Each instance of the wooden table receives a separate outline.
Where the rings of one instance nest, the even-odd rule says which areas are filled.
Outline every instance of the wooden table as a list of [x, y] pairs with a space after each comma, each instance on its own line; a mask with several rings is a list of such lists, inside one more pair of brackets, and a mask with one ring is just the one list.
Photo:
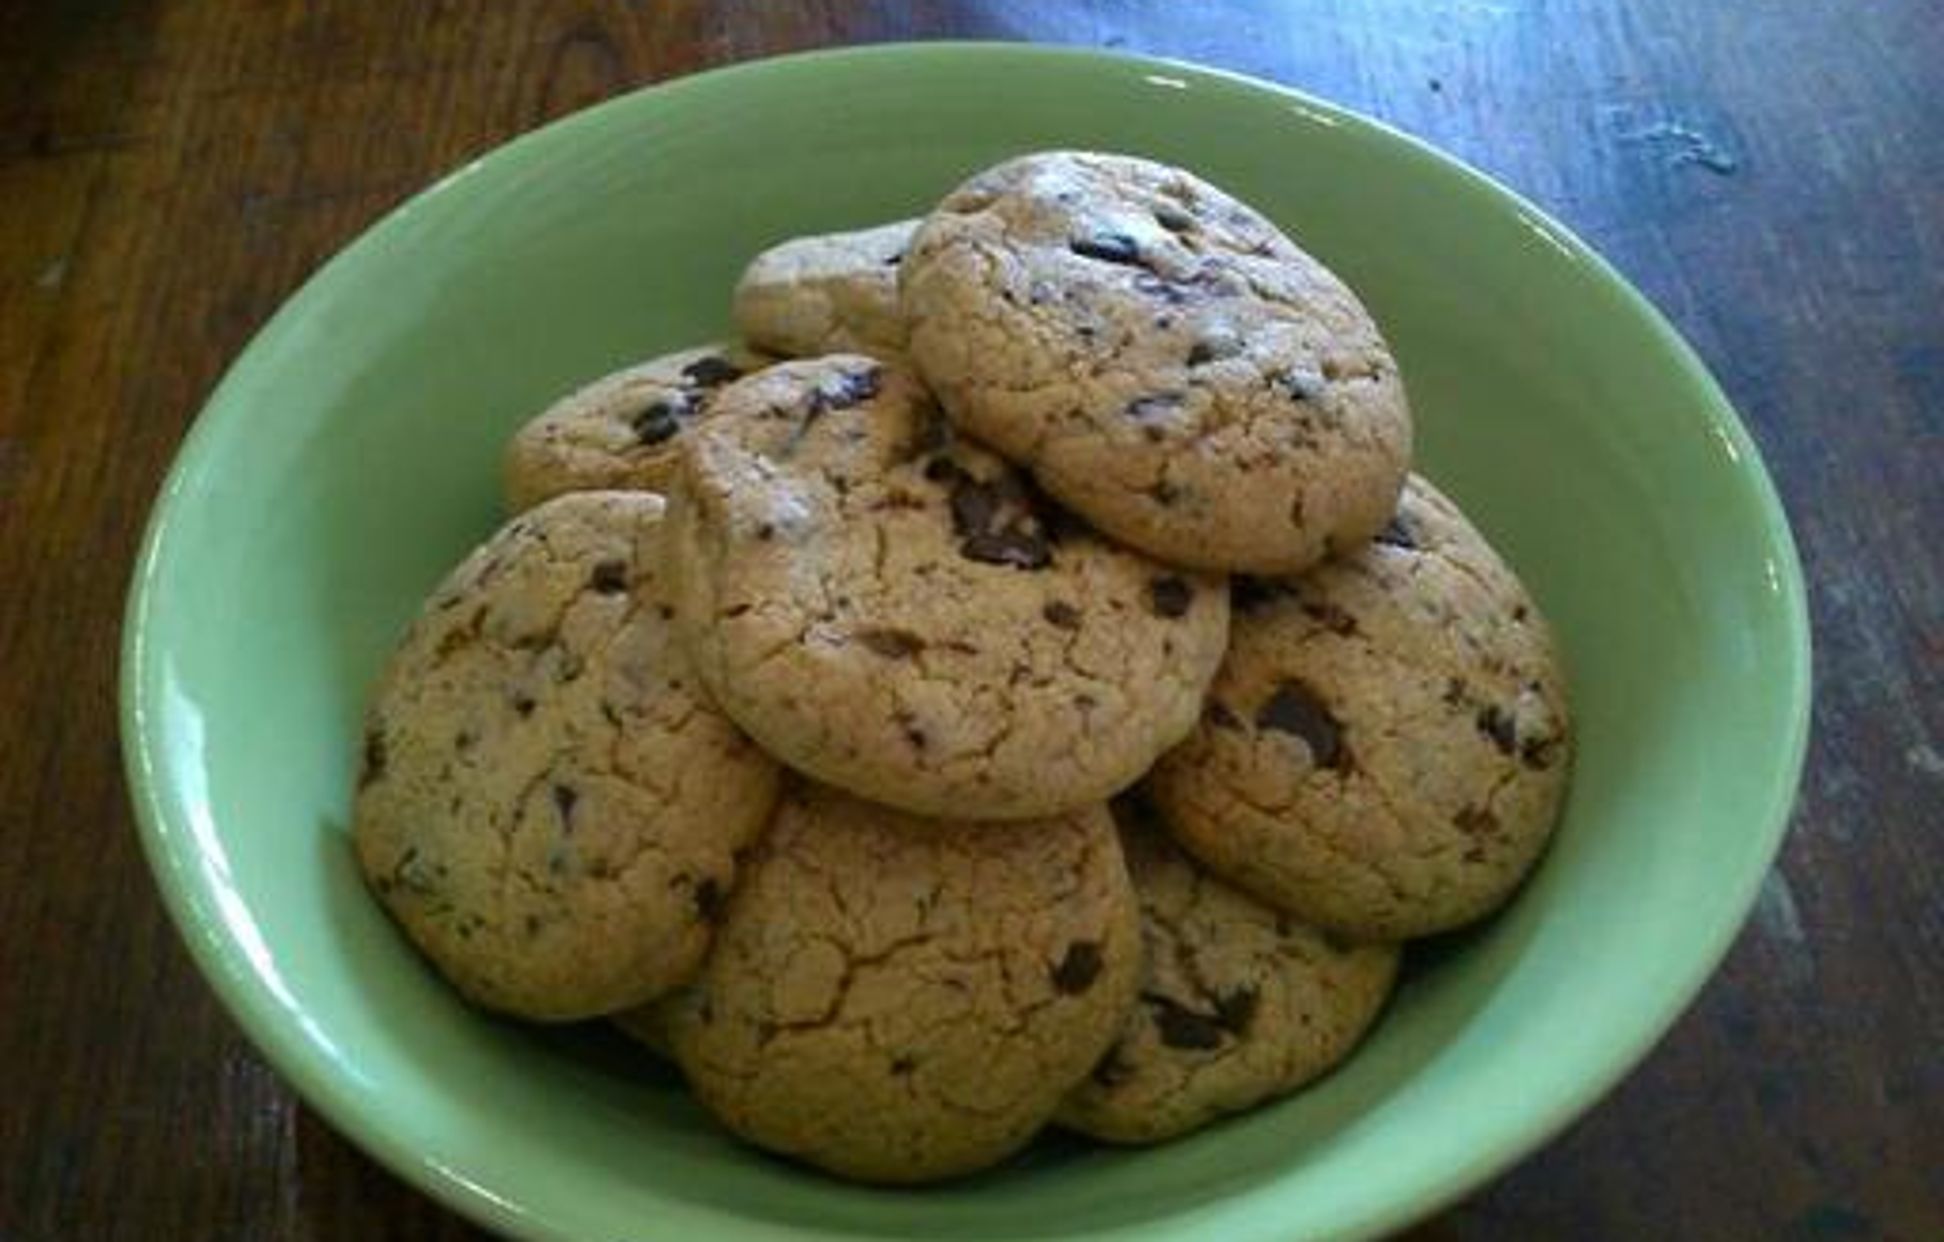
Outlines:
[[1812, 588], [1820, 671], [1815, 742], [1790, 844], [1727, 966], [1645, 1067], [1563, 1138], [1416, 1238], [1944, 1238], [1944, 1198], [1944, 536], [1944, 14], [1934, 0], [1635, 0], [1290, 0], [1284, 3], [794, 3], [244, 3], [240, 0], [0, 1], [0, 950], [0, 1240], [460, 1238], [474, 1232], [367, 1161], [315, 1118], [246, 1046], [178, 947], [142, 864], [119, 770], [114, 702], [117, 633], [131, 555], [160, 474], [206, 392], [250, 334], [319, 261], [433, 177], [529, 127], [617, 92], [729, 61], [833, 43], [946, 36], [1086, 43], [1184, 56], [1310, 89], [1426, 137], [1532, 196], [1607, 253], [1695, 342], [1748, 419], [1791, 510]]

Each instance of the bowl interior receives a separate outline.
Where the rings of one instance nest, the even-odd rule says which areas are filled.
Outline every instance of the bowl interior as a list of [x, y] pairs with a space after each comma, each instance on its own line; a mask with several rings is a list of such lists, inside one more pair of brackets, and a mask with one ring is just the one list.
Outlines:
[[[200, 962], [256, 1041], [334, 1123], [417, 1182], [486, 1222], [532, 1235], [1017, 1237], [1122, 1231], [1128, 1236], [1349, 1236], [1396, 1224], [1494, 1173], [1571, 1118], [1641, 1055], [1718, 960], [1775, 848], [1799, 763], [1806, 705], [1806, 622], [1789, 534], [1748, 440], [1705, 374], [1647, 307], [1571, 237], [1503, 191], [1409, 141], [1312, 100], [1183, 66], [1048, 50], [934, 46], [792, 58], [699, 77], [596, 108], [459, 170], [385, 221], [313, 279], [258, 337], [210, 402], [162, 498], [131, 601], [125, 688], [131, 776], [160, 883]], [[496, 524], [497, 453], [510, 430], [560, 391], [619, 364], [726, 331], [728, 290], [744, 259], [777, 238], [915, 214], [973, 168], [1044, 145], [1116, 148], [1187, 164], [1260, 206], [1361, 290], [1395, 344], [1419, 417], [1421, 466], [1457, 498], [1527, 580], [1562, 635], [1581, 728], [1581, 757], [1557, 847], [1511, 910], [1482, 930], [1423, 949], [1381, 1030], [1348, 1067], [1299, 1097], [1157, 1150], [1119, 1153], [1052, 1138], [1000, 1172], [920, 1193], [851, 1188], [746, 1150], [718, 1133], [673, 1078], [598, 1028], [538, 1033], [467, 1011], [414, 956], [360, 887], [346, 842], [349, 781], [362, 694], [407, 617], [446, 568]]]

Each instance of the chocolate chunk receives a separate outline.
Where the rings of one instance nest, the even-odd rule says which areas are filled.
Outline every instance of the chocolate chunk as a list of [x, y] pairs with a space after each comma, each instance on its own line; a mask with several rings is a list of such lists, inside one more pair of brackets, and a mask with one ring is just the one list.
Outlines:
[[383, 777], [387, 763], [387, 747], [383, 732], [375, 727], [365, 732], [358, 786], [360, 790]]
[[1251, 575], [1238, 574], [1231, 578], [1231, 603], [1237, 610], [1249, 611], [1264, 607], [1291, 594], [1290, 588], [1280, 582]]
[[821, 382], [810, 394], [808, 412], [811, 419], [827, 412], [851, 408], [878, 395], [881, 387], [882, 368], [874, 366], [862, 370], [847, 372]]
[[972, 561], [1030, 569], [1042, 569], [1052, 563], [1051, 550], [1043, 536], [1014, 530], [980, 533], [965, 539], [960, 546], [961, 554]]
[[1142, 265], [1138, 244], [1134, 238], [1124, 233], [1112, 232], [1102, 232], [1070, 241], [1070, 249], [1076, 254], [1105, 262], [1136, 266]]
[[1475, 722], [1479, 731], [1489, 738], [1501, 753], [1507, 755], [1513, 754], [1517, 746], [1516, 726], [1513, 717], [1495, 706], [1489, 705], [1477, 712]]
[[1212, 1017], [1191, 1011], [1169, 998], [1155, 994], [1143, 993], [1142, 1000], [1148, 1005], [1161, 1042], [1168, 1047], [1185, 1050], [1205, 1050], [1219, 1047], [1225, 1037], [1223, 1025]]
[[1560, 738], [1552, 735], [1536, 735], [1524, 740], [1520, 747], [1520, 759], [1526, 767], [1536, 770], [1542, 770], [1551, 766], [1555, 759]]
[[1046, 604], [1042, 610], [1042, 615], [1047, 622], [1061, 629], [1074, 630], [1079, 628], [1081, 621], [1081, 612], [1070, 603], [1055, 600]]
[[693, 899], [698, 918], [704, 922], [713, 924], [719, 921], [725, 905], [725, 895], [719, 882], [712, 876], [703, 878], [693, 890]]
[[1194, 597], [1193, 587], [1181, 577], [1170, 575], [1151, 579], [1149, 583], [1150, 607], [1159, 616], [1172, 619], [1183, 617], [1190, 611]]
[[1342, 727], [1320, 699], [1304, 684], [1293, 680], [1283, 682], [1257, 713], [1256, 723], [1259, 728], [1276, 730], [1302, 739], [1308, 745], [1317, 766], [1326, 769], [1340, 769], [1346, 766], [1347, 756], [1342, 741]]
[[632, 418], [632, 427], [640, 443], [644, 445], [655, 445], [670, 439], [681, 430], [683, 421], [693, 413], [693, 401], [684, 393], [657, 398]]
[[623, 592], [627, 589], [627, 564], [619, 560], [603, 560], [595, 565], [590, 576], [590, 585], [597, 593], [612, 594]]
[[1341, 636], [1348, 636], [1356, 633], [1358, 627], [1354, 617], [1333, 601], [1324, 600], [1320, 601], [1312, 600], [1303, 602], [1302, 609], [1305, 615], [1331, 632]]
[[907, 658], [924, 649], [926, 644], [918, 635], [907, 630], [896, 628], [869, 628], [857, 631], [856, 636], [860, 643], [877, 655], [890, 659]]
[[[1133, 280], [1133, 287], [1136, 291], [1170, 305], [1183, 305], [1192, 299], [1192, 289], [1149, 272], [1144, 272]], [[1166, 328], [1166, 324], [1156, 325]]]
[[578, 791], [570, 786], [556, 783], [552, 787], [552, 798], [559, 816], [565, 826], [571, 829], [573, 813], [579, 797]]
[[722, 356], [708, 355], [682, 368], [681, 373], [688, 382], [701, 388], [716, 388], [740, 378], [745, 372]]
[[1386, 525], [1374, 538], [1374, 542], [1405, 549], [1416, 549], [1420, 546], [1413, 532], [1400, 516], [1394, 515]]
[[1228, 706], [1217, 699], [1210, 698], [1205, 705], [1203, 715], [1205, 720], [1214, 727], [1238, 731], [1242, 729], [1244, 723]]
[[1451, 817], [1453, 825], [1467, 835], [1476, 836], [1485, 835], [1495, 832], [1499, 827], [1499, 822], [1495, 814], [1487, 808], [1467, 805]]
[[1253, 987], [1243, 986], [1220, 996], [1216, 1003], [1217, 1019], [1224, 1028], [1238, 1036], [1245, 1035], [1258, 1009], [1259, 995]]
[[1172, 232], [1184, 232], [1193, 231], [1196, 227], [1196, 222], [1193, 216], [1183, 209], [1167, 204], [1155, 206], [1152, 213], [1157, 223]]
[[1121, 1045], [1116, 1042], [1097, 1063], [1090, 1074], [1091, 1081], [1104, 1088], [1112, 1089], [1126, 1082], [1133, 1074], [1133, 1068], [1125, 1062]]
[[1051, 972], [1051, 979], [1056, 989], [1063, 994], [1073, 995], [1085, 992], [1091, 987], [1103, 970], [1104, 962], [1100, 945], [1091, 941], [1075, 941], [1070, 943], [1062, 960]]
[[884, 259], [882, 265], [892, 267], [899, 266], [905, 256], [905, 252], [901, 250]]

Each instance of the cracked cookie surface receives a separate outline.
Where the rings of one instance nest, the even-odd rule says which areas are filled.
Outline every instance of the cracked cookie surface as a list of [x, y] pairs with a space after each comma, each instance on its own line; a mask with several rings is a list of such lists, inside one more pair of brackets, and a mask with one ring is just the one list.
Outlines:
[[1145, 961], [1138, 997], [1114, 1045], [1062, 1105], [1056, 1119], [1068, 1128], [1116, 1143], [1152, 1143], [1182, 1135], [1223, 1117], [1296, 1090], [1348, 1057], [1374, 1021], [1395, 979], [1399, 952], [1394, 945], [1348, 943], [1279, 912], [1208, 873], [1169, 841], [1138, 794], [1119, 799], [1113, 809], [1142, 914]]
[[644, 490], [664, 493], [676, 466], [682, 432], [707, 413], [716, 393], [725, 385], [767, 364], [770, 359], [737, 345], [711, 344], [658, 357], [602, 377], [562, 398], [523, 426], [508, 443], [502, 462], [502, 488], [508, 512], [518, 514], [562, 493], [598, 490]]
[[913, 219], [861, 230], [791, 239], [760, 253], [744, 271], [734, 291], [732, 309], [737, 329], [756, 346], [787, 356], [800, 357], [839, 352], [857, 352], [885, 358], [901, 357], [905, 344], [905, 329], [898, 298], [898, 270], [918, 221]]
[[1482, 917], [1504, 902], [1541, 853], [1555, 823], [1567, 778], [1571, 749], [1564, 681], [1548, 626], [1518, 579], [1453, 504], [1426, 481], [1413, 475], [1392, 523], [1366, 548], [1297, 579], [1235, 579], [1232, 644], [1194, 734], [1159, 762], [1149, 784], [1174, 836], [1210, 869], [1301, 918], [1359, 937], [1396, 940], [1446, 930]]
[[1345, 285], [1255, 211], [1185, 171], [1126, 156], [1053, 151], [1021, 157], [979, 174], [945, 198], [917, 232], [900, 273], [911, 360], [957, 423], [1031, 470], [1044, 488], [1108, 534], [1174, 564], [1265, 573], [1292, 573], [1374, 534], [1393, 510], [1409, 458], [1412, 426], [1399, 372], [1369, 314]]
[[658, 1006], [669, 1044], [697, 1095], [731, 1130], [762, 1146], [857, 1180], [917, 1182], [970, 1173], [1024, 1146], [1112, 1040], [1133, 997], [1140, 961], [1138, 912], [1110, 815], [1098, 805], [1049, 819], [1000, 824], [921, 820], [804, 780], [787, 788], [773, 822], [746, 864], [702, 976]]
[[573, 1020], [638, 1005], [687, 980], [698, 968], [735, 876], [734, 855], [758, 833], [774, 802], [780, 770], [703, 698], [672, 632], [660, 563], [662, 501], [650, 493], [585, 492], [560, 497], [511, 522], [468, 557], [435, 592], [391, 659], [367, 715], [353, 829], [358, 860], [369, 885], [426, 956], [470, 999], [485, 1007], [542, 1020]]
[[955, 438], [913, 378], [891, 365], [853, 354], [778, 365], [722, 393], [714, 415], [690, 438], [670, 514], [671, 551], [681, 598], [681, 634], [712, 698], [770, 752], [818, 779], [915, 813], [989, 819], [1027, 818], [1100, 801], [1129, 784], [1193, 726], [1227, 638], [1228, 594], [1223, 579], [1164, 567], [1105, 541], [1047, 503], [1018, 471], [970, 441]]

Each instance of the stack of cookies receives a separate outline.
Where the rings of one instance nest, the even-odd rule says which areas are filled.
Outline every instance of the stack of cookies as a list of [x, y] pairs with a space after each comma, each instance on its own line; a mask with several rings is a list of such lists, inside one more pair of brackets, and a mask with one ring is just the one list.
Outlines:
[[1129, 157], [1056, 151], [1016, 158], [971, 178], [921, 220], [786, 243], [755, 258], [734, 293], [742, 344], [703, 347], [641, 363], [570, 395], [519, 431], [505, 458], [511, 519], [439, 587], [393, 657], [369, 711], [355, 811], [355, 846], [373, 891], [431, 962], [475, 1004], [541, 1022], [608, 1016], [675, 1061], [708, 1109], [750, 1142], [858, 1180], [918, 1183], [999, 1162], [1050, 1123], [1116, 1143], [1158, 1142], [1300, 1088], [1348, 1056], [1384, 1006], [1403, 941], [1475, 922], [1505, 902], [1544, 848], [1570, 766], [1563, 684], [1546, 624], [1513, 574], [1449, 500], [1410, 469], [1411, 421], [1397, 367], [1369, 314], [1345, 285], [1253, 209], [1185, 171]]

